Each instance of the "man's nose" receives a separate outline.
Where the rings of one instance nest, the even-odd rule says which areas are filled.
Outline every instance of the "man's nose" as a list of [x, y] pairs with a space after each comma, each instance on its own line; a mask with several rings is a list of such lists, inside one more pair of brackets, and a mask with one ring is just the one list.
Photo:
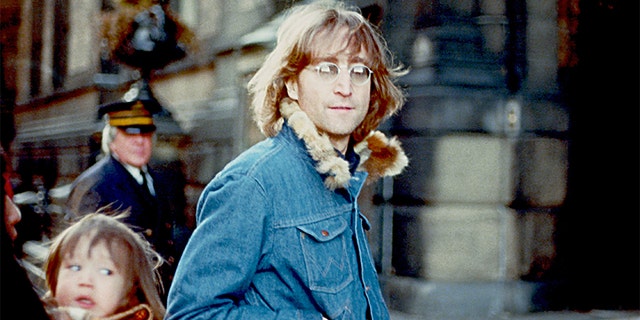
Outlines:
[[144, 142], [145, 138], [146, 137], [142, 134], [136, 134], [132, 136], [132, 138], [135, 142], [140, 143]]
[[347, 96], [351, 95], [352, 91], [352, 85], [349, 72], [340, 72], [334, 84], [334, 92], [342, 95]]

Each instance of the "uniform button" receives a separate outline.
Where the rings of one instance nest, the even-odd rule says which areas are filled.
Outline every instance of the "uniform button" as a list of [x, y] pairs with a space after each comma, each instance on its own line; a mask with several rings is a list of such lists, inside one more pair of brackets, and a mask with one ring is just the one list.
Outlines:
[[321, 234], [326, 237], [327, 235], [328, 237], [329, 233], [327, 230], [323, 230], [322, 229]]

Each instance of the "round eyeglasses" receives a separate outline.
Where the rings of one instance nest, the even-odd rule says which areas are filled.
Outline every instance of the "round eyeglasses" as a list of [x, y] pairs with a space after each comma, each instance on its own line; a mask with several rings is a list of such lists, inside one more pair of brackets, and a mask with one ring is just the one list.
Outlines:
[[[317, 73], [322, 80], [329, 83], [336, 81], [342, 69], [336, 64], [327, 62], [323, 62], [313, 67], [313, 68]], [[349, 68], [349, 75], [350, 79], [353, 84], [358, 86], [366, 84], [370, 79], [373, 72], [371, 69], [366, 66], [362, 65], [354, 65]]]

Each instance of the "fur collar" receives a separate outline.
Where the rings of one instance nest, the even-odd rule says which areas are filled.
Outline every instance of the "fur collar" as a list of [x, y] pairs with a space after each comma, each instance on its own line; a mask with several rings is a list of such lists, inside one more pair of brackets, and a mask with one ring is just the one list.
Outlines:
[[54, 319], [83, 320], [153, 320], [154, 316], [153, 312], [147, 304], [140, 304], [132, 308], [114, 315], [102, 318], [93, 316], [88, 310], [75, 307], [59, 307], [50, 311], [50, 313]]
[[[280, 112], [298, 137], [304, 141], [310, 155], [317, 163], [316, 168], [318, 172], [327, 176], [324, 182], [325, 186], [331, 190], [348, 187], [351, 176], [348, 162], [339, 156], [327, 136], [319, 133], [307, 114], [301, 110], [297, 102], [285, 97], [280, 105]], [[394, 176], [401, 173], [408, 164], [408, 159], [396, 137], [388, 138], [380, 131], [372, 131], [365, 139], [354, 146], [354, 150], [361, 158], [360, 163], [357, 170], [369, 172], [367, 183], [373, 182], [384, 176]]]

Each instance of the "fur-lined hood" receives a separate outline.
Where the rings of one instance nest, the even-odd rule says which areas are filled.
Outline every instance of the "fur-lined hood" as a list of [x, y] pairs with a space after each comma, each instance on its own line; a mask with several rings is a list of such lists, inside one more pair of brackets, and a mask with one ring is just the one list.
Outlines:
[[[346, 188], [351, 178], [348, 161], [339, 156], [327, 136], [319, 133], [309, 117], [300, 108], [297, 102], [286, 97], [280, 104], [280, 112], [298, 137], [304, 141], [310, 155], [317, 163], [316, 168], [319, 173], [327, 175], [324, 184], [329, 189]], [[360, 163], [357, 170], [369, 172], [367, 183], [373, 182], [384, 176], [394, 176], [400, 174], [407, 165], [409, 161], [403, 150], [399, 141], [395, 137], [389, 138], [379, 131], [372, 131], [365, 139], [354, 146], [354, 150], [361, 158]]]

